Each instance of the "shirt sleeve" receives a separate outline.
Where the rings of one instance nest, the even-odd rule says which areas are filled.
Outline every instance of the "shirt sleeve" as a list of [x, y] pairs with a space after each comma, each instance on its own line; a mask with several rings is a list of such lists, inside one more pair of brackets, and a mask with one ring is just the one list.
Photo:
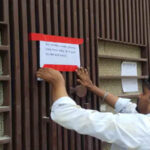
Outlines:
[[[119, 114], [118, 116], [111, 113], [104, 113], [93, 110], [88, 109], [84, 109], [77, 105], [71, 98], [67, 97], [62, 97], [53, 104], [51, 111], [51, 119], [60, 125], [68, 129], [74, 130], [80, 134], [89, 135], [110, 143], [114, 143], [118, 145], [122, 144], [121, 145], [129, 147], [134, 148], [136, 147], [138, 142], [134, 136], [129, 134], [128, 135], [128, 131], [124, 131], [124, 125], [120, 124], [119, 124], [118, 120]], [[126, 121], [126, 118], [122, 119], [124, 120], [125, 119]], [[122, 132], [124, 133], [122, 135], [121, 131]], [[125, 137], [126, 138], [128, 139], [126, 141]], [[125, 124], [125, 126], [129, 126], [127, 125]]]
[[134, 103], [132, 103], [130, 99], [123, 98], [119, 98], [115, 105], [115, 111], [119, 113], [138, 113], [136, 110], [137, 105]]

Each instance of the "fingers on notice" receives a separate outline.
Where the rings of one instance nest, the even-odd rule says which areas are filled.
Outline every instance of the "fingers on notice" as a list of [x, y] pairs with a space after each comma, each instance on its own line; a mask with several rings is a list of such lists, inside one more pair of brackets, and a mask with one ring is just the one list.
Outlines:
[[78, 76], [80, 73], [80, 68], [79, 68], [75, 71], [77, 74]]
[[82, 73], [83, 71], [83, 67], [81, 67], [77, 69], [78, 74], [79, 73]]
[[82, 78], [82, 75], [87, 74], [88, 74], [88, 72], [86, 68], [81, 67], [77, 69], [76, 72], [80, 79], [81, 76]]
[[80, 70], [80, 68], [78, 68], [77, 67], [76, 72], [79, 72]]
[[84, 71], [87, 75], [88, 73], [88, 71], [85, 67]]
[[40, 74], [36, 74], [36, 76], [40, 78], [42, 76]]
[[49, 68], [41, 68], [37, 71], [40, 73], [45, 73], [49, 72]]
[[82, 68], [81, 71], [81, 73], [84, 73], [84, 68]]
[[45, 70], [42, 70], [45, 68], [40, 68], [37, 72], [37, 73], [41, 73]]
[[83, 67], [82, 67], [79, 68], [81, 73], [83, 71]]

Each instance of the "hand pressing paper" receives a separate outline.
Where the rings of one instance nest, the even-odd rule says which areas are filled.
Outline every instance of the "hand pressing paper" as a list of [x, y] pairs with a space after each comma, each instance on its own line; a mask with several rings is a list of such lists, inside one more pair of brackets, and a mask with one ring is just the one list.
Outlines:
[[81, 39], [77, 39], [79, 40], [72, 38], [66, 38], [66, 43], [63, 43], [65, 37], [62, 37], [63, 39], [61, 42], [61, 38], [60, 36], [57, 41], [58, 42], [48, 41], [40, 41], [40, 67], [44, 67], [51, 68], [61, 71], [75, 71], [79, 66], [80, 68], [80, 57], [79, 44], [84, 41]]

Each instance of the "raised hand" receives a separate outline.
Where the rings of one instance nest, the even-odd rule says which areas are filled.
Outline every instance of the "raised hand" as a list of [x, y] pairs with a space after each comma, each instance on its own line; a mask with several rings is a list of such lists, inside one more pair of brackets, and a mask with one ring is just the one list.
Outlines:
[[37, 73], [37, 77], [38, 77], [54, 85], [60, 84], [64, 84], [64, 82], [65, 84], [64, 79], [62, 75], [59, 71], [49, 68], [42, 68], [38, 70]]
[[89, 87], [93, 86], [93, 84], [91, 80], [88, 72], [87, 69], [83, 68], [79, 68], [76, 70], [77, 76], [80, 78], [76, 80], [78, 81], [76, 82], [78, 82], [82, 85], [88, 88], [91, 88]]

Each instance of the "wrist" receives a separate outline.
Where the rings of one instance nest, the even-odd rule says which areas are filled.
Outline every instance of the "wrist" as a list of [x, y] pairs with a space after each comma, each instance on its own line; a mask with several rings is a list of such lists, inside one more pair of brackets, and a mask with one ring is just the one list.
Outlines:
[[90, 84], [86, 86], [88, 89], [88, 90], [92, 91], [96, 86], [92, 83], [93, 84]]
[[60, 80], [58, 80], [54, 82], [49, 81], [49, 83], [51, 83], [54, 88], [63, 87], [65, 87], [65, 81], [63, 80], [58, 81]]

